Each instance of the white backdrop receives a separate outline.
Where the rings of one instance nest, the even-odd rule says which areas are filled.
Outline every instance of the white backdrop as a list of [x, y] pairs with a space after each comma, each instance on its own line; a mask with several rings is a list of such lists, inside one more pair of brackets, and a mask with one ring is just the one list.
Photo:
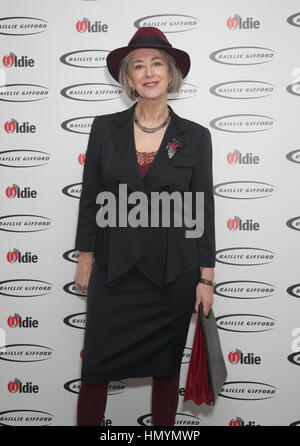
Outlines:
[[[74, 246], [82, 173], [90, 126], [94, 116], [123, 110], [132, 104], [106, 70], [106, 56], [110, 50], [127, 44], [139, 26], [156, 26], [164, 32], [174, 47], [185, 49], [191, 56], [191, 69], [181, 91], [169, 98], [176, 113], [210, 128], [213, 140], [217, 251], [215, 300], [214, 308], [229, 375], [215, 407], [197, 406], [191, 401], [182, 404], [197, 313], [193, 315], [181, 369], [180, 396], [175, 425], [189, 426], [244, 425], [283, 425], [300, 424], [299, 399], [300, 332], [299, 233], [300, 221], [299, 182], [300, 6], [298, 1], [205, 1], [153, 0], [149, 2], [114, 0], [28, 0], [11, 2], [1, 2], [0, 33], [1, 50], [0, 93], [1, 144], [0, 149], [1, 199], [0, 231], [1, 243], [0, 313], [1, 341], [0, 424], [16, 426], [31, 425], [75, 425], [87, 299], [78, 292], [74, 283], [77, 255]], [[104, 424], [114, 426], [151, 425], [151, 377], [110, 382]]]

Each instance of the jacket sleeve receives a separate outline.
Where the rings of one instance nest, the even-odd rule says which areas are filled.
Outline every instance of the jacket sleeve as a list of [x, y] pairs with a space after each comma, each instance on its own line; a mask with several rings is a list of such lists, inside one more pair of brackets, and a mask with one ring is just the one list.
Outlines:
[[200, 262], [200, 267], [209, 267], [214, 268], [215, 266], [216, 245], [215, 240], [215, 208], [213, 186], [213, 174], [212, 170], [213, 162], [212, 145], [211, 134], [208, 128], [204, 128], [200, 136], [200, 141], [196, 148], [196, 167], [194, 167], [190, 185], [190, 190], [193, 192], [204, 192], [204, 231], [201, 237], [196, 238]]
[[78, 218], [75, 245], [75, 249], [79, 251], [94, 251], [94, 247], [96, 238], [97, 227], [96, 220], [96, 215], [99, 205], [96, 204], [96, 197], [101, 190], [100, 161], [100, 145], [99, 120], [99, 116], [96, 116], [93, 120], [90, 133], [86, 153], [82, 181], [82, 189], [79, 204]]

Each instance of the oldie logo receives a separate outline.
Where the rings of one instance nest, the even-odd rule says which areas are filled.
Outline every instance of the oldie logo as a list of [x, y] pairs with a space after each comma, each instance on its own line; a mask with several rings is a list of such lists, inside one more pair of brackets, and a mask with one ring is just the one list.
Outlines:
[[231, 426], [261, 426], [258, 424], [254, 421], [250, 421], [246, 422], [240, 417], [237, 417], [232, 419], [231, 419], [228, 425]]
[[27, 58], [29, 57], [25, 55], [19, 56], [18, 57], [15, 53], [11, 52], [3, 56], [2, 61], [3, 64], [5, 68], [30, 68], [35, 66], [35, 60], [31, 58]]
[[226, 156], [226, 160], [228, 164], [233, 165], [255, 165], [259, 164], [261, 158], [257, 155], [255, 155], [251, 152], [247, 152], [243, 153], [236, 149], [232, 152], [228, 152]]
[[35, 190], [31, 190], [31, 188], [27, 186], [26, 186], [22, 188], [17, 184], [13, 184], [11, 185], [6, 187], [5, 192], [6, 197], [10, 199], [16, 199], [14, 198], [24, 199], [37, 198], [37, 191]]
[[14, 378], [14, 380], [9, 381], [7, 385], [7, 388], [10, 393], [29, 394], [34, 393], [38, 393], [39, 391], [39, 385], [34, 385], [31, 381], [23, 382], [18, 378]]
[[227, 356], [229, 363], [235, 365], [235, 364], [246, 365], [260, 365], [261, 363], [261, 357], [251, 352], [247, 353], [243, 353], [240, 349], [236, 349], [233, 351], [229, 352], [228, 356]]
[[38, 328], [39, 324], [38, 320], [34, 319], [30, 316], [23, 317], [17, 313], [13, 313], [15, 314], [9, 316], [7, 320], [7, 325], [11, 328]]
[[229, 218], [226, 222], [226, 226], [228, 230], [233, 231], [258, 231], [260, 228], [260, 224], [257, 222], [255, 222], [251, 219], [242, 219], [242, 218], [238, 216], [233, 216], [235, 217]]
[[31, 125], [28, 121], [24, 122], [20, 122], [19, 123], [17, 119], [11, 118], [13, 119], [7, 120], [4, 124], [4, 129], [7, 134], [23, 134], [21, 135], [28, 134], [32, 134], [36, 133], [36, 126], [32, 124]]
[[99, 20], [92, 22], [87, 18], [83, 18], [82, 20], [78, 20], [75, 25], [76, 31], [80, 33], [98, 33], [107, 32], [108, 30], [108, 25], [103, 23]]
[[234, 14], [234, 16], [228, 18], [226, 23], [229, 30], [235, 30], [237, 29], [242, 30], [246, 29], [247, 30], [254, 29], [258, 29], [260, 26], [260, 21], [256, 19], [253, 19], [253, 17], [247, 17], [243, 19], [240, 15], [236, 14]]
[[37, 263], [38, 261], [38, 256], [29, 251], [27, 251], [23, 252], [15, 248], [15, 249], [11, 250], [6, 253], [6, 259], [8, 263], [12, 264], [16, 264], [20, 263], [24, 264]]

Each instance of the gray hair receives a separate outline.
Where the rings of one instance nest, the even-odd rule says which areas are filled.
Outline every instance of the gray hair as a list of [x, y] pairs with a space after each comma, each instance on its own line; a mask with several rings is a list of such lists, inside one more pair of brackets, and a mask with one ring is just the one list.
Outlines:
[[[168, 88], [168, 93], [173, 93], [179, 90], [181, 86], [183, 81], [183, 77], [181, 71], [176, 63], [175, 59], [163, 50], [158, 50], [165, 58], [168, 64], [169, 70], [171, 76], [171, 80], [170, 84]], [[119, 72], [119, 82], [124, 90], [128, 97], [134, 101], [140, 96], [135, 89], [132, 89], [127, 78], [127, 76], [129, 73], [130, 57], [131, 59], [132, 52], [130, 52], [122, 59]]]

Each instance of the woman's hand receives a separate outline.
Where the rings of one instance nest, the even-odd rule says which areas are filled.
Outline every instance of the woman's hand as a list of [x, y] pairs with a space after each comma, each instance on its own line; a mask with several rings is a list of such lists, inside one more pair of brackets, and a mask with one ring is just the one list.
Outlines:
[[93, 265], [93, 253], [91, 252], [80, 252], [79, 254], [79, 258], [75, 276], [74, 281], [79, 291], [83, 292], [83, 293], [87, 294], [89, 280]]
[[209, 311], [212, 306], [214, 301], [213, 292], [213, 287], [209, 285], [199, 282], [196, 287], [196, 300], [195, 309], [198, 313], [199, 309], [199, 305], [202, 304], [204, 316], [206, 317], [208, 315]]

